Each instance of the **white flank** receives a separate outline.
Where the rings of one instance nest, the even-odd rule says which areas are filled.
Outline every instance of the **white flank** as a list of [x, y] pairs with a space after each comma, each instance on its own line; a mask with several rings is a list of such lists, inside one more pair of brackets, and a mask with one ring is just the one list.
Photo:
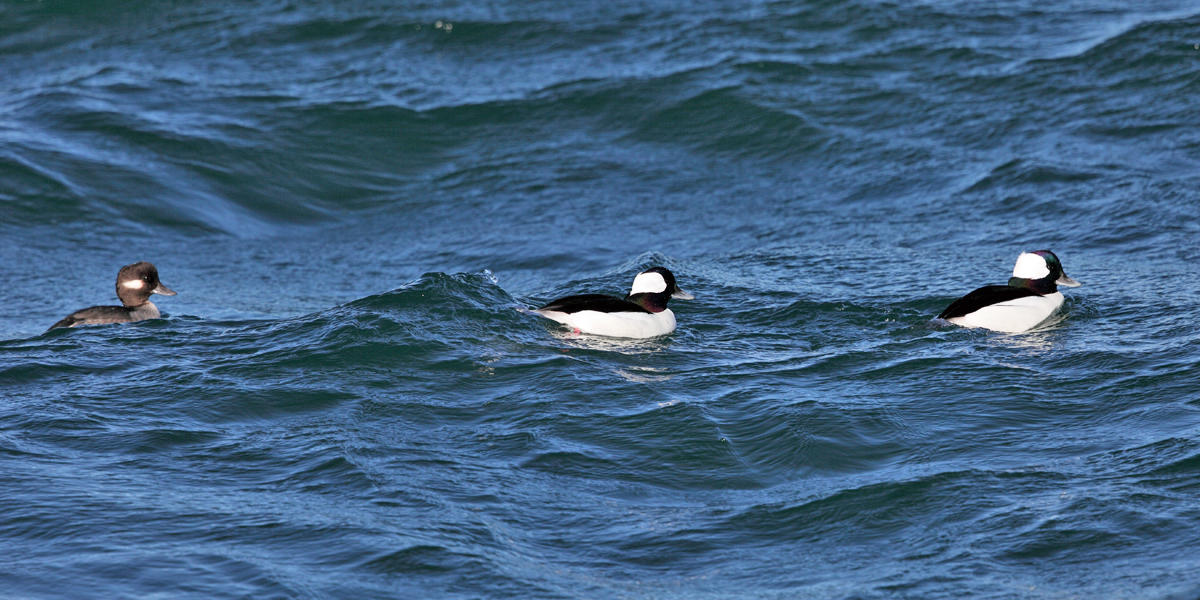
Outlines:
[[1044, 278], [1050, 275], [1050, 271], [1043, 256], [1031, 253], [1021, 253], [1018, 258], [1013, 269], [1013, 277], [1036, 280]]
[[668, 334], [676, 328], [676, 320], [671, 310], [668, 309], [657, 313], [609, 313], [587, 310], [571, 313], [548, 310], [533, 311], [545, 317], [588, 334], [614, 337], [637, 338], [648, 338]]
[[1065, 297], [1060, 293], [1056, 292], [1043, 296], [1029, 296], [988, 306], [963, 316], [948, 319], [949, 322], [966, 327], [979, 327], [1001, 332], [1016, 333], [1027, 331], [1047, 320], [1062, 306]]
[[667, 290], [667, 284], [662, 275], [656, 272], [644, 272], [636, 276], [631, 288], [630, 295], [641, 293], [660, 293]]
[[128, 289], [140, 289], [145, 287], [145, 282], [139, 279], [135, 279], [122, 282], [121, 286]]

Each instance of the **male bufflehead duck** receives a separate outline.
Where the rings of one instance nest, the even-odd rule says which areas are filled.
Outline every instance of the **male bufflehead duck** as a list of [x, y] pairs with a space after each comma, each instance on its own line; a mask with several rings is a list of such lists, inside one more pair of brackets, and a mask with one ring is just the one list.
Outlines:
[[93, 325], [130, 322], [159, 318], [160, 313], [156, 306], [148, 300], [151, 294], [174, 296], [176, 292], [168, 288], [160, 282], [156, 268], [153, 264], [144, 261], [121, 267], [116, 282], [116, 293], [124, 306], [94, 306], [77, 311], [54, 324], [49, 329], [75, 327], [83, 325]]
[[1079, 287], [1080, 283], [1066, 275], [1057, 256], [1048, 249], [1019, 254], [1008, 285], [991, 285], [980, 288], [955, 301], [940, 314], [939, 318], [964, 327], [980, 327], [997, 331], [1013, 333], [1026, 331], [1045, 321], [1063, 305], [1064, 298], [1055, 286]]
[[624, 299], [598, 294], [573, 295], [555, 300], [536, 310], [538, 314], [573, 328], [579, 332], [604, 336], [634, 338], [648, 338], [672, 333], [676, 326], [674, 314], [667, 307], [669, 298], [690, 299], [694, 297], [678, 287], [674, 276], [667, 268], [654, 267], [641, 272], [636, 276], [629, 294]]

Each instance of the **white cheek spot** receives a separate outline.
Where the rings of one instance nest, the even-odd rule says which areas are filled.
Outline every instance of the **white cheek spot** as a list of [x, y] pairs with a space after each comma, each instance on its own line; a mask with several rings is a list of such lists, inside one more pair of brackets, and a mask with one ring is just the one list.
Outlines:
[[636, 276], [631, 289], [630, 294], [647, 293], [660, 293], [666, 291], [667, 285], [665, 280], [662, 275], [656, 272], [646, 272]]
[[145, 283], [140, 279], [136, 279], [123, 282], [122, 287], [129, 289], [141, 289], [145, 287]]
[[1013, 270], [1013, 277], [1028, 279], [1041, 279], [1050, 275], [1050, 271], [1047, 266], [1046, 261], [1042, 256], [1031, 253], [1023, 253], [1019, 255]]

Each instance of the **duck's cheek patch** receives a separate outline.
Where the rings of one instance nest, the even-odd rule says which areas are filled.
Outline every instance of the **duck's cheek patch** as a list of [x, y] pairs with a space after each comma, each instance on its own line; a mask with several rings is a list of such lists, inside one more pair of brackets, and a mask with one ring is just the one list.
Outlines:
[[121, 283], [122, 287], [129, 289], [143, 289], [145, 286], [145, 282], [138, 280], [131, 280]]
[[1037, 280], [1044, 278], [1050, 275], [1050, 271], [1044, 258], [1038, 255], [1031, 253], [1021, 253], [1014, 267], [1013, 277]]
[[643, 272], [636, 276], [629, 295], [640, 293], [661, 293], [667, 290], [667, 284], [663, 276], [656, 272]]

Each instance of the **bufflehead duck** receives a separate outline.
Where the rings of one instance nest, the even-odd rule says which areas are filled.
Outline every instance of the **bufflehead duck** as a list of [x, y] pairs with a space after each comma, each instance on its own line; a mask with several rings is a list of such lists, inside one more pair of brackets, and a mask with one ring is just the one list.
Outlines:
[[124, 306], [95, 306], [77, 311], [54, 324], [49, 329], [75, 327], [83, 325], [93, 325], [130, 322], [159, 318], [160, 314], [157, 308], [148, 298], [154, 293], [173, 297], [177, 293], [160, 283], [156, 267], [152, 264], [144, 261], [121, 267], [116, 282], [116, 293]]
[[630, 293], [624, 299], [598, 294], [573, 295], [555, 300], [534, 311], [543, 316], [573, 328], [579, 332], [604, 336], [634, 338], [648, 338], [668, 334], [676, 328], [676, 322], [673, 312], [667, 308], [669, 298], [692, 299], [692, 295], [679, 288], [673, 275], [667, 268], [653, 267], [640, 273], [635, 277]]
[[939, 318], [964, 327], [980, 327], [997, 331], [1013, 333], [1026, 331], [1045, 321], [1063, 305], [1064, 298], [1055, 286], [1079, 287], [1080, 283], [1066, 275], [1057, 256], [1049, 250], [1021, 253], [1014, 266], [1013, 275], [1007, 285], [991, 285], [980, 288], [955, 301], [940, 314]]

